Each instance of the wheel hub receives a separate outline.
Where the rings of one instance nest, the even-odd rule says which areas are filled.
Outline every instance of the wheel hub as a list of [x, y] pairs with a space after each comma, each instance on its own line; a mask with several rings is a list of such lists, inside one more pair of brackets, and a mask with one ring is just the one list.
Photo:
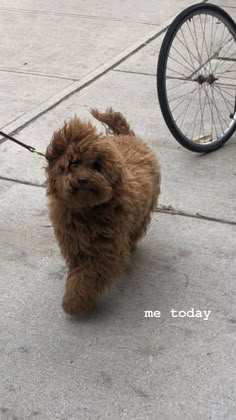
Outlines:
[[193, 80], [197, 82], [201, 85], [204, 83], [207, 83], [211, 85], [217, 80], [219, 79], [217, 78], [211, 73], [212, 74], [210, 74], [206, 76], [202, 75], [203, 74], [197, 75], [199, 76], [194, 79]]

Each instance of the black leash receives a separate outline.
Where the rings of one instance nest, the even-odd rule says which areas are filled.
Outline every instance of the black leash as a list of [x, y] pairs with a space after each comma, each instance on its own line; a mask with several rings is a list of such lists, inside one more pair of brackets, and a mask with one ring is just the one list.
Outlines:
[[33, 147], [23, 143], [21, 141], [17, 140], [16, 139], [1, 131], [0, 130], [0, 135], [13, 142], [25, 148], [32, 153], [34, 153], [38, 155], [42, 156], [46, 158], [45, 154], [43, 153], [38, 151]]

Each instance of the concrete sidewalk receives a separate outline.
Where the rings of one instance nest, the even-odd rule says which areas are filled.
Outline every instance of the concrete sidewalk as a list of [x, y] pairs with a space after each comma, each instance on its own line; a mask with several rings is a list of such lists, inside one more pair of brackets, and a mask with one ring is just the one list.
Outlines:
[[[140, 244], [119, 284], [99, 303], [97, 309], [85, 320], [80, 321], [66, 317], [61, 307], [66, 271], [48, 219], [44, 186], [44, 160], [33, 156], [12, 143], [0, 139], [0, 394], [0, 420], [73, 420], [95, 419], [206, 420], [235, 419], [235, 325], [236, 229], [235, 176], [236, 136], [232, 138], [225, 147], [211, 155], [200, 156], [189, 153], [172, 138], [161, 116], [156, 95], [156, 62], [165, 30], [175, 14], [191, 3], [187, 0], [167, 0], [164, 5], [153, 1], [67, 1], [0, 0], [0, 48], [1, 54], [0, 77], [0, 128], [8, 132], [17, 132], [17, 138], [44, 151], [54, 130], [75, 113], [89, 119], [89, 108], [93, 106], [104, 109], [110, 106], [123, 112], [134, 129], [154, 150], [160, 158], [162, 170], [162, 190], [160, 206], [172, 206], [183, 215], [155, 213], [148, 234]], [[211, 311], [208, 319], [172, 317], [171, 310], [188, 311], [192, 308], [196, 311]], [[222, 5], [236, 19], [236, 10], [233, 0], [216, 0], [216, 4]], [[144, 317], [144, 310], [161, 311], [161, 317], [149, 319]]]

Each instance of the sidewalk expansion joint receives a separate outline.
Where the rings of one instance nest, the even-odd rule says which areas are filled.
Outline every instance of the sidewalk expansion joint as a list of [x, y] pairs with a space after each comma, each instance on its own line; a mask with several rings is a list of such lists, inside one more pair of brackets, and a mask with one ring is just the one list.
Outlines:
[[48, 73], [44, 73], [39, 71], [29, 70], [22, 70], [13, 68], [1, 67], [0, 68], [0, 72], [27, 75], [39, 77], [42, 77], [50, 79], [54, 79], [65, 80], [71, 82], [75, 82], [80, 81], [80, 79], [72, 77], [68, 77], [60, 75], [55, 74], [55, 75]]
[[154, 211], [155, 213], [159, 213], [171, 215], [176, 216], [180, 216], [192, 218], [209, 221], [236, 226], [236, 221], [232, 221], [225, 219], [214, 217], [203, 215], [199, 213], [191, 213], [173, 209], [172, 206], [160, 206], [162, 207], [157, 207]]
[[143, 72], [139, 71], [124, 70], [120, 69], [115, 69], [112, 71], [116, 72], [120, 72], [122, 73], [133, 74], [140, 75], [149, 76], [156, 77], [156, 74]]
[[120, 17], [116, 18], [111, 16], [104, 16], [92, 15], [73, 13], [62, 12], [48, 11], [39, 10], [23, 9], [12, 8], [0, 7], [0, 11], [4, 12], [8, 12], [28, 14], [47, 16], [53, 16], [67, 18], [73, 18], [89, 20], [98, 20], [115, 22], [120, 23], [136, 24], [150, 26], [155, 26], [153, 27], [160, 25], [157, 23], [152, 23], [140, 20], [134, 20]]
[[[155, 209], [154, 208], [154, 213], [160, 213], [175, 216], [179, 216], [197, 219], [209, 221], [214, 222], [236, 226], [236, 221], [232, 221], [220, 218], [203, 215], [199, 213], [191, 213], [178, 210], [175, 209], [171, 206], [160, 206]], [[0, 176], [0, 180], [10, 182], [27, 186], [41, 188], [45, 188], [45, 184], [38, 184], [26, 181], [19, 180], [11, 178]]]

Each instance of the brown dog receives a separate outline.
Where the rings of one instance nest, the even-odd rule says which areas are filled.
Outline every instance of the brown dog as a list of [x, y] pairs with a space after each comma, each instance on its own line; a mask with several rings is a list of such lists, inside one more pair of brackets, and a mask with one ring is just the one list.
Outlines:
[[66, 312], [72, 314], [79, 313], [89, 310], [94, 304], [97, 297], [121, 274], [125, 267], [129, 256], [137, 241], [145, 232], [150, 219], [150, 213], [155, 208], [160, 190], [160, 173], [158, 161], [150, 148], [139, 139], [131, 130], [125, 118], [121, 114], [109, 109], [105, 113], [101, 113], [96, 110], [91, 111], [92, 115], [98, 120], [107, 125], [114, 136], [98, 134], [95, 127], [88, 123], [83, 122], [76, 117], [64, 125], [64, 127], [55, 132], [46, 153], [48, 164], [46, 169], [47, 175], [47, 194], [49, 198], [49, 210], [56, 237], [69, 269], [63, 301], [63, 307]]

